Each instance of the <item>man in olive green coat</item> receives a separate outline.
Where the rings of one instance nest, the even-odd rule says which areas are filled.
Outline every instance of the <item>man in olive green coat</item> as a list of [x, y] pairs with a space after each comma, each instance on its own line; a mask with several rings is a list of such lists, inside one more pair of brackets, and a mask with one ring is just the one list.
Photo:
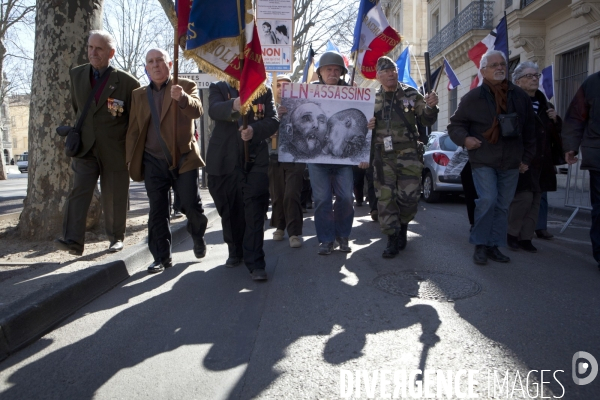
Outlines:
[[125, 231], [129, 177], [125, 159], [125, 139], [128, 126], [132, 91], [140, 86], [139, 81], [126, 72], [110, 67], [109, 62], [115, 52], [116, 42], [107, 31], [91, 31], [88, 40], [88, 58], [90, 63], [75, 67], [70, 71], [72, 104], [77, 120], [82, 113], [87, 100], [95, 85], [101, 85], [92, 100], [82, 125], [81, 134], [82, 145], [80, 151], [72, 158], [71, 167], [74, 173], [73, 186], [65, 204], [63, 226], [63, 238], [54, 240], [57, 248], [78, 255], [83, 254], [87, 213], [99, 176], [101, 184], [101, 198], [104, 215], [106, 234], [110, 242], [109, 251], [114, 252], [122, 250]]

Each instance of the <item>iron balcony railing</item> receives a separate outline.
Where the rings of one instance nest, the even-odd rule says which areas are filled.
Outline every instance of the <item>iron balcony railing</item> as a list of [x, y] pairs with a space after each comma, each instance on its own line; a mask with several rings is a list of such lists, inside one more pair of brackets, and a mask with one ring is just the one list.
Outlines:
[[428, 49], [431, 57], [436, 56], [466, 33], [472, 30], [479, 29], [492, 29], [493, 17], [493, 11], [494, 1], [474, 1], [459, 13], [456, 17], [428, 42]]

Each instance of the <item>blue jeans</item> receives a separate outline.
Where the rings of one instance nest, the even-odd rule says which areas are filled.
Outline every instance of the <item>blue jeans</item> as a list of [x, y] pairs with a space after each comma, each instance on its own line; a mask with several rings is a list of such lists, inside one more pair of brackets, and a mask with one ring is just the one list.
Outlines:
[[547, 230], [548, 203], [547, 194], [547, 192], [542, 192], [541, 196], [539, 212], [538, 217], [538, 221], [535, 230]]
[[472, 175], [478, 197], [475, 201], [476, 206], [475, 211], [475, 223], [470, 236], [469, 242], [476, 245], [499, 246], [506, 246], [508, 223], [508, 208], [514, 196], [518, 180], [519, 173], [518, 169], [502, 170], [489, 167], [472, 168]]
[[[352, 166], [348, 165], [322, 164], [315, 164], [309, 163], [308, 166], [315, 207], [315, 226], [319, 243], [328, 242], [333, 242], [336, 237], [349, 237], [351, 230], [354, 216], [353, 199], [353, 177]], [[336, 201], [332, 205], [332, 195], [334, 192], [336, 196]]]

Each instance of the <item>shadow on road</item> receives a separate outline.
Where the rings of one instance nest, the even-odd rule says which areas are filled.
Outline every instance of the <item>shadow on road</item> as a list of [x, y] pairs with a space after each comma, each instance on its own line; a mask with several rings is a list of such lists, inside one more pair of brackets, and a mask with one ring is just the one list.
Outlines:
[[[247, 364], [246, 372], [230, 393], [229, 398], [252, 398], [259, 395], [281, 375], [274, 365], [286, 359], [286, 351], [301, 339], [322, 335], [328, 336], [321, 354], [323, 362], [336, 366], [361, 358], [369, 335], [420, 325], [422, 354], [419, 364], [424, 369], [428, 350], [440, 340], [436, 332], [441, 322], [434, 307], [421, 304], [408, 306], [409, 298], [388, 294], [373, 288], [371, 283], [378, 273], [375, 266], [364, 261], [381, 251], [368, 246], [348, 254], [338, 252], [326, 257], [316, 256], [316, 237], [305, 242], [298, 258], [283, 257], [285, 252], [276, 248], [276, 243], [267, 240], [267, 269], [271, 278], [268, 283], [251, 282], [244, 266], [233, 268], [215, 267], [205, 271], [189, 271], [190, 263], [180, 264], [158, 275], [148, 277], [144, 272], [140, 272], [111, 292], [106, 301], [97, 301], [83, 310], [87, 314], [130, 304], [104, 324], [98, 331], [74, 343], [52, 352], [24, 366], [5, 379], [11, 386], [4, 394], [7, 399], [36, 398], [43, 394], [45, 398], [61, 398], [92, 399], [97, 391], [121, 370], [135, 366], [153, 357], [188, 345], [211, 344], [210, 350], [200, 363], [209, 371], [223, 371]], [[19, 362], [27, 354], [48, 346], [47, 341], [42, 341], [4, 361], [1, 367], [5, 369]], [[221, 244], [221, 231], [207, 233], [208, 244]], [[159, 294], [140, 302], [135, 298], [158, 288], [163, 288]], [[353, 228], [353, 233], [362, 229], [373, 230], [374, 223], [369, 222]], [[407, 346], [414, 347], [414, 343], [393, 343], [398, 347]]]

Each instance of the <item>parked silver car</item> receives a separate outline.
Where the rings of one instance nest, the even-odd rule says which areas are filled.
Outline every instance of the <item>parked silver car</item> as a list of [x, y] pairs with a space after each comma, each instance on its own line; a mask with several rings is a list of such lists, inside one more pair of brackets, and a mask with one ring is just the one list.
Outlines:
[[446, 132], [439, 132], [435, 131], [430, 134], [428, 142], [425, 146], [424, 161], [424, 166], [422, 174], [423, 192], [423, 197], [425, 201], [430, 203], [438, 201], [443, 193], [462, 193], [463, 189], [460, 177], [445, 177], [444, 172], [447, 164], [457, 148], [457, 146], [450, 138]]

